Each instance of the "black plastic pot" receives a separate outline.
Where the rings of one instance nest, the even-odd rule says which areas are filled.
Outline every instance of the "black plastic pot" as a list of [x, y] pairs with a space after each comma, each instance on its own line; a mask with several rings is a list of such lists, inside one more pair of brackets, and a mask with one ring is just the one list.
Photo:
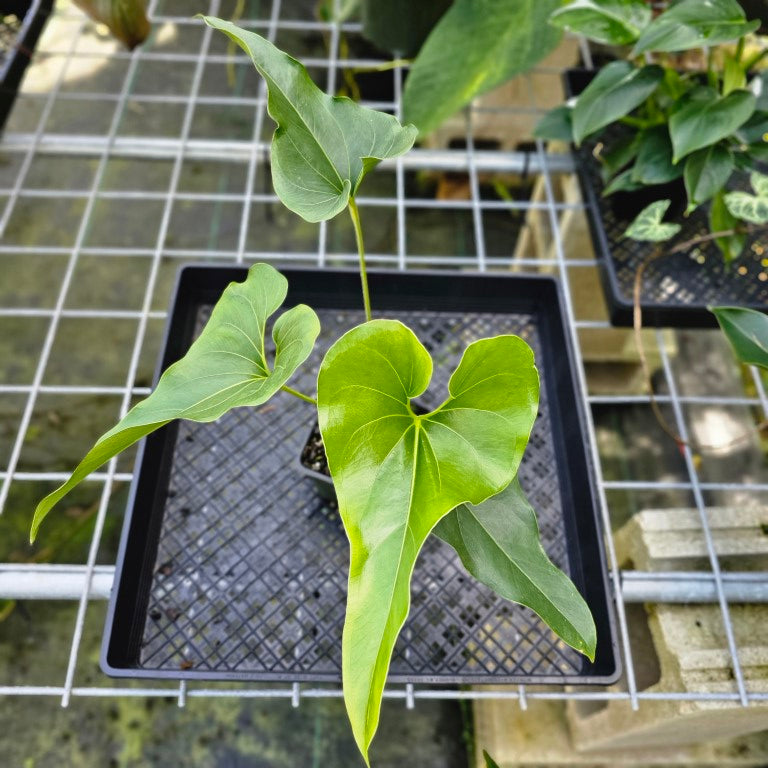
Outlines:
[[53, 0], [0, 0], [0, 12], [4, 18], [6, 14], [14, 14], [20, 21], [14, 44], [4, 51], [0, 66], [0, 129], [4, 125], [15, 100], [21, 79], [34, 51], [38, 38], [52, 9]]
[[[768, 269], [764, 264], [768, 238], [755, 235], [749, 239], [742, 255], [728, 267], [714, 242], [703, 243], [687, 251], [658, 258], [647, 264], [643, 278], [641, 305], [644, 324], [674, 327], [717, 327], [716, 320], [706, 307], [714, 305], [736, 305], [768, 312]], [[682, 215], [685, 203], [680, 182], [604, 198], [600, 166], [593, 154], [595, 142], [587, 141], [573, 153], [586, 207], [593, 243], [600, 267], [601, 280], [612, 324], [627, 327], [633, 324], [633, 292], [637, 270], [654, 250], [653, 244], [638, 242], [624, 237], [625, 230], [636, 214], [655, 199], [673, 199], [667, 218], [681, 224], [681, 232], [663, 247], [668, 249], [709, 232], [707, 206], [702, 206], [687, 218]], [[565, 73], [565, 86], [568, 97], [579, 94], [597, 73], [592, 70], [570, 70]], [[620, 136], [621, 127], [614, 127], [600, 135], [600, 139], [608, 144]], [[749, 189], [748, 177], [733, 178], [733, 188]]]
[[[317, 414], [313, 406], [282, 393], [258, 410], [237, 409], [213, 424], [174, 423], [150, 436], [140, 447], [120, 548], [104, 637], [102, 667], [110, 675], [124, 677], [339, 682], [349, 545], [335, 509], [298, 470], [296, 457]], [[428, 539], [413, 576], [411, 613], [396, 647], [390, 681], [432, 683], [609, 683], [618, 677], [619, 663], [599, 523], [586, 448], [582, 408], [557, 284], [552, 278], [374, 271], [369, 275], [375, 315], [399, 317], [413, 327], [436, 361], [432, 387], [421, 400], [428, 409], [442, 396], [450, 372], [470, 340], [500, 332], [519, 333], [533, 345], [542, 382], [540, 412], [519, 476], [538, 514], [544, 545], [552, 559], [569, 574], [593, 610], [598, 632], [598, 649], [594, 665], [558, 640], [533, 612], [501, 599], [467, 575], [453, 550], [435, 537]], [[358, 271], [284, 269], [290, 287], [286, 306], [302, 302], [316, 308], [323, 328], [315, 350], [290, 385], [311, 393], [324, 351], [346, 330], [363, 320]], [[246, 278], [244, 267], [186, 267], [180, 273], [159, 371], [182, 356], [208, 316], [210, 308], [229, 282]]]

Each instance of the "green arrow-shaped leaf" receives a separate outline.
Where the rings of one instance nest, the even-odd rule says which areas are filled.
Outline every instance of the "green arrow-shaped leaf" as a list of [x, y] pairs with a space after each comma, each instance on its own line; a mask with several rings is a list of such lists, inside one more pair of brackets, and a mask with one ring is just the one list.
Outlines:
[[760, 24], [758, 20], [747, 22], [742, 8], [736, 0], [682, 0], [661, 14], [648, 25], [640, 37], [631, 54], [632, 58], [649, 51], [670, 52], [715, 45], [734, 40], [755, 30]]
[[477, 341], [467, 348], [449, 383], [449, 397], [437, 410], [425, 415], [415, 415], [409, 401], [426, 390], [432, 374], [432, 358], [410, 329], [395, 320], [375, 320], [349, 331], [331, 347], [321, 366], [318, 379], [319, 422], [343, 520], [350, 542], [351, 558], [347, 609], [342, 646], [344, 696], [355, 739], [365, 759], [378, 723], [381, 698], [395, 641], [409, 611], [409, 584], [415, 561], [427, 536], [441, 518], [462, 502], [478, 504], [506, 487], [515, 476], [537, 412], [538, 376], [529, 346], [515, 335]]
[[425, 42], [409, 72], [403, 95], [403, 116], [406, 121], [414, 123], [422, 136], [435, 129], [446, 119], [470, 102], [472, 98], [488, 91], [531, 67], [554, 49], [561, 37], [561, 31], [547, 24], [548, 15], [560, 5], [560, 0], [455, 0]]
[[272, 334], [276, 350], [272, 367], [267, 359], [264, 342], [267, 320], [284, 301], [287, 291], [287, 280], [270, 265], [258, 264], [251, 267], [245, 283], [232, 283], [225, 289], [200, 336], [192, 345], [184, 357], [166, 370], [152, 394], [132, 408], [121, 421], [98, 440], [66, 482], [40, 502], [35, 511], [31, 534], [33, 540], [44, 517], [63, 496], [100, 466], [140, 439], [175, 419], [187, 419], [200, 422], [212, 422], [234, 407], [260, 405], [275, 394], [309, 355], [319, 332], [319, 321], [313, 310], [304, 305], [298, 305], [285, 312], [274, 322]]
[[330, 97], [315, 86], [303, 65], [258, 35], [215, 17], [202, 17], [208, 25], [224, 32], [248, 54], [268, 85], [268, 112], [278, 125], [272, 140], [271, 158], [273, 183], [277, 194], [286, 207], [311, 222], [329, 219], [345, 209], [350, 197], [354, 197], [365, 174], [383, 159], [395, 157], [408, 151], [416, 138], [416, 129], [412, 126], [402, 126], [395, 117], [359, 106], [347, 98]]
[[626, 115], [642, 103], [657, 87], [664, 77], [664, 70], [660, 66], [650, 65], [638, 68], [625, 61], [617, 61], [606, 65], [590, 83], [580, 95], [572, 111], [573, 137], [578, 146], [585, 138], [603, 127]]
[[483, 756], [486, 764], [486, 768], [499, 768], [498, 764], [490, 756], [487, 751], [483, 750]]
[[669, 126], [674, 152], [675, 163], [692, 152], [715, 143], [735, 132], [741, 125], [747, 121], [754, 111], [756, 100], [754, 94], [746, 90], [736, 90], [720, 98], [710, 88], [702, 87], [691, 92], [683, 105], [670, 117]]
[[550, 18], [550, 23], [583, 35], [596, 42], [611, 45], [625, 45], [635, 42], [643, 30], [651, 20], [651, 8], [642, 0], [574, 0], [553, 13]]
[[739, 360], [744, 363], [756, 365], [768, 370], [768, 315], [758, 311], [739, 307], [715, 307], [710, 309], [715, 315], [720, 326]]
[[515, 477], [505, 490], [477, 506], [466, 504], [455, 508], [436, 525], [435, 533], [455, 549], [469, 573], [502, 597], [531, 608], [567, 643], [593, 660], [596, 646], [596, 629], [590, 610], [570, 579], [549, 560], [541, 545], [536, 515]]
[[667, 240], [676, 235], [682, 227], [678, 224], [672, 223], [666, 223], [662, 221], [664, 215], [671, 204], [671, 200], [660, 200], [652, 203], [641, 211], [625, 232], [625, 237], [640, 241], [658, 242]]
[[689, 156], [685, 164], [684, 173], [684, 181], [690, 208], [694, 207], [710, 199], [722, 189], [728, 180], [734, 168], [734, 160], [729, 148], [716, 144], [697, 151]]

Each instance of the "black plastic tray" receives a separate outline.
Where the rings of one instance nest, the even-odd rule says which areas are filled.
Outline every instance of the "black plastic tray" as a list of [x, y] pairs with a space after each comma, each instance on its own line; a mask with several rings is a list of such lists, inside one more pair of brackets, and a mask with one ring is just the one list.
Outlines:
[[[23, 13], [23, 19], [13, 49], [5, 52], [5, 57], [0, 67], [0, 129], [4, 125], [15, 100], [21, 79], [30, 60], [39, 36], [52, 9], [53, 0], [32, 0], [28, 2], [17, 0], [7, 5], [7, 12]], [[4, 7], [3, 2], [0, 0], [0, 12]]]
[[[335, 510], [297, 470], [297, 457], [316, 414], [313, 407], [282, 392], [260, 409], [237, 409], [213, 424], [174, 423], [149, 437], [140, 448], [119, 553], [102, 652], [102, 669], [112, 676], [267, 681], [339, 681], [349, 546]], [[579, 586], [595, 616], [599, 638], [594, 665], [560, 641], [531, 611], [501, 599], [467, 575], [451, 548], [431, 536], [414, 570], [411, 613], [395, 649], [390, 676], [392, 682], [453, 683], [610, 683], [618, 677], [619, 665], [600, 531], [582, 424], [582, 411], [557, 283], [552, 278], [389, 271], [369, 275], [375, 315], [396, 316], [409, 323], [430, 350], [436, 363], [433, 383], [422, 401], [426, 408], [442, 399], [449, 374], [469, 341], [500, 332], [520, 333], [533, 345], [542, 379], [540, 414], [521, 468], [521, 480], [538, 514], [546, 550]], [[313, 393], [318, 365], [326, 349], [346, 329], [363, 320], [357, 271], [283, 269], [290, 286], [286, 307], [303, 301], [318, 310], [323, 328], [315, 351], [291, 385]], [[180, 273], [159, 369], [164, 369], [183, 354], [228, 282], [244, 280], [247, 270], [237, 267], [186, 267]]]
[[[768, 312], [768, 269], [763, 263], [768, 253], [768, 239], [763, 238], [764, 249], [751, 247], [761, 238], [756, 234], [748, 240], [743, 255], [727, 268], [715, 243], [704, 243], [689, 251], [661, 257], [649, 263], [644, 272], [641, 299], [643, 324], [674, 327], [717, 327], [716, 318], [707, 309], [708, 305], [735, 305]], [[612, 325], [630, 327], [633, 323], [633, 290], [637, 270], [653, 250], [653, 244], [634, 241], [623, 236], [633, 217], [617, 216], [615, 201], [602, 196], [603, 186], [599, 165], [592, 154], [596, 143], [588, 141], [573, 153], [586, 206], [593, 243], [600, 267], [601, 279]], [[701, 206], [687, 219], [681, 216], [675, 220], [682, 225], [681, 231], [666, 247], [671, 248], [676, 244], [708, 233], [708, 206]], [[567, 70], [564, 75], [565, 89], [569, 98], [580, 93], [597, 73], [593, 70]], [[738, 188], [749, 189], [746, 173]], [[668, 196], [668, 190], [664, 190], [661, 197]]]

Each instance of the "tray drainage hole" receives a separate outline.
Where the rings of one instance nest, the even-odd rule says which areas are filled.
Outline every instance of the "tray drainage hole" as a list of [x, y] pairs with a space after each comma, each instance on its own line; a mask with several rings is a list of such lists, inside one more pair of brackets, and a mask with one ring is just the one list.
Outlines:
[[319, 599], [321, 594], [320, 590], [319, 589], [315, 589], [312, 594], [315, 599]]
[[195, 442], [194, 441], [194, 436], [190, 435], [188, 435], [185, 437], [185, 441], [189, 443]]
[[180, 512], [181, 516], [185, 518], [188, 517], [191, 513], [191, 509], [188, 507], [181, 507]]

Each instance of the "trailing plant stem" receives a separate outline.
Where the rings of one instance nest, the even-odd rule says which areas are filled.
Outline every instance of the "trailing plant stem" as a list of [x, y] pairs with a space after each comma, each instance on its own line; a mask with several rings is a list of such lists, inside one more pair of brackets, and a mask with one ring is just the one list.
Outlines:
[[349, 209], [355, 233], [360, 262], [360, 272], [362, 287], [366, 321], [372, 320], [368, 283], [364, 248], [362, 231], [358, 207], [354, 198], [350, 197], [349, 204]]
[[317, 405], [317, 401], [313, 398], [297, 391], [291, 388], [286, 385], [282, 385], [281, 389], [289, 394], [290, 394], [313, 405]]

